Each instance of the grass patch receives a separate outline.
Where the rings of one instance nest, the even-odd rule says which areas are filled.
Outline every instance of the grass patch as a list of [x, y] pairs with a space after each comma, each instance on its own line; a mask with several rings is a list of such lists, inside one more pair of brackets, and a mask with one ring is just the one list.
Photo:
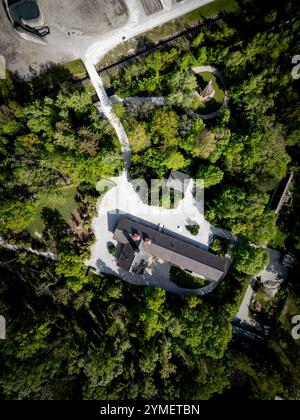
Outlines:
[[116, 185], [114, 182], [109, 179], [106, 179], [102, 178], [98, 183], [97, 182], [96, 189], [99, 193], [101, 195], [105, 194], [112, 188]]
[[32, 219], [32, 220], [27, 229], [32, 236], [36, 233], [42, 234], [44, 227], [44, 223], [41, 214], [43, 208], [49, 208], [53, 210], [57, 210], [61, 215], [66, 222], [70, 219], [72, 213], [76, 208], [78, 206], [75, 200], [75, 196], [77, 192], [77, 187], [73, 185], [74, 186], [67, 186], [55, 189], [43, 195], [39, 198], [37, 202], [35, 214]]
[[222, 86], [221, 82], [218, 77], [213, 74], [209, 72], [204, 72], [196, 75], [196, 77], [199, 85], [203, 90], [211, 80], [215, 91], [214, 97], [208, 101], [204, 103], [199, 98], [199, 106], [198, 111], [204, 114], [208, 114], [216, 111], [223, 105], [225, 98], [225, 93]]
[[188, 26], [192, 26], [200, 23], [206, 19], [217, 16], [221, 12], [234, 12], [238, 9], [238, 5], [236, 0], [215, 0], [210, 4], [206, 5], [191, 12], [179, 18], [169, 22], [159, 27], [154, 29], [146, 34], [147, 38], [154, 42], [159, 42], [161, 39], [166, 38], [177, 32], [181, 32]]
[[67, 63], [62, 66], [69, 71], [71, 71], [70, 72], [75, 80], [81, 80], [87, 78], [87, 73], [86, 69], [82, 60], [78, 59]]
[[109, 253], [114, 256], [116, 254], [117, 250], [116, 246], [114, 244], [110, 243], [107, 245], [107, 246]]
[[204, 279], [203, 279], [196, 277], [181, 269], [175, 266], [172, 266], [170, 270], [170, 280], [178, 286], [178, 287], [190, 289], [195, 289], [203, 287], [207, 285], [209, 283]]
[[[183, 198], [182, 193], [171, 188], [172, 189], [167, 189], [166, 194], [162, 194], [162, 191], [160, 191], [160, 206], [167, 209], [176, 209]], [[168, 193], [169, 190], [169, 195]]]

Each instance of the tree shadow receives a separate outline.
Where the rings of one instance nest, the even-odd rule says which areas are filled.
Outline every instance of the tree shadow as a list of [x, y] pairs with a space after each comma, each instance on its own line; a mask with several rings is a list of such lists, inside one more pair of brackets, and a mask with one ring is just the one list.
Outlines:
[[69, 94], [75, 90], [83, 91], [84, 89], [83, 84], [76, 80], [74, 76], [69, 69], [62, 65], [51, 62], [46, 62], [48, 63], [41, 64], [38, 69], [33, 68], [30, 64], [28, 73], [26, 75], [22, 75], [16, 70], [12, 75], [12, 79], [16, 98], [19, 103], [24, 103], [37, 98], [41, 98], [45, 96], [56, 96], [57, 92], [62, 89]]
[[45, 207], [42, 210], [41, 214], [45, 227], [43, 232], [43, 236], [45, 237], [47, 241], [54, 242], [56, 247], [60, 249], [65, 248], [67, 242], [69, 242], [69, 225], [65, 221], [57, 209], [53, 209]]

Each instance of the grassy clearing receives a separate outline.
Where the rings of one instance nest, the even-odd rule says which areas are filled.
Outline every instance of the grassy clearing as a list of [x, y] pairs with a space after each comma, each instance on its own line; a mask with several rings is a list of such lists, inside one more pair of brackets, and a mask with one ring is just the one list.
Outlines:
[[213, 85], [215, 92], [214, 97], [207, 102], [203, 103], [199, 98], [199, 111], [204, 114], [206, 114], [217, 111], [223, 104], [225, 99], [225, 94], [223, 88], [221, 87], [221, 83], [217, 77], [213, 74], [209, 72], [204, 72], [196, 75], [199, 85], [202, 89], [205, 88], [209, 81], [212, 80]]
[[221, 12], [233, 12], [238, 9], [238, 5], [236, 0], [216, 0], [212, 2], [212, 3], [195, 10], [175, 20], [169, 22], [151, 31], [146, 34], [147, 38], [154, 42], [157, 42], [164, 38], [166, 38], [177, 32], [181, 32], [188, 26], [192, 26], [200, 23], [204, 20], [208, 18], [217, 16]]
[[44, 225], [41, 214], [42, 213], [42, 209], [46, 207], [58, 211], [66, 222], [70, 219], [72, 213], [78, 205], [75, 200], [75, 196], [77, 191], [77, 187], [72, 185], [58, 188], [48, 193], [41, 196], [37, 202], [35, 215], [33, 216], [32, 220], [27, 229], [32, 236], [37, 232], [41, 235], [44, 229]]
[[64, 68], [70, 71], [70, 72], [75, 80], [81, 80], [87, 78], [87, 74], [86, 69], [82, 60], [78, 59], [67, 63], [63, 65]]

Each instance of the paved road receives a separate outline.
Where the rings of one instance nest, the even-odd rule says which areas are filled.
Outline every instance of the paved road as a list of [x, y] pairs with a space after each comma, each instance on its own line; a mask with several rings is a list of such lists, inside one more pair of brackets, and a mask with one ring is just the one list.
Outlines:
[[254, 291], [253, 290], [251, 285], [249, 285], [246, 292], [238, 313], [236, 317], [244, 321], [251, 322], [251, 318], [249, 315], [249, 308]]

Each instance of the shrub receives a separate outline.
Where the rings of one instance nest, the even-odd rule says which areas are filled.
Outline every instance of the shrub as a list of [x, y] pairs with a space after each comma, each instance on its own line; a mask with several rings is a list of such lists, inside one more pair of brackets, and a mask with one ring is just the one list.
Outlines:
[[185, 226], [188, 231], [193, 235], [196, 236], [199, 232], [200, 228], [199, 224], [194, 224], [192, 225], [187, 225]]
[[117, 249], [114, 244], [110, 243], [109, 245], [108, 243], [108, 250], [111, 255], [115, 255], [117, 250]]

